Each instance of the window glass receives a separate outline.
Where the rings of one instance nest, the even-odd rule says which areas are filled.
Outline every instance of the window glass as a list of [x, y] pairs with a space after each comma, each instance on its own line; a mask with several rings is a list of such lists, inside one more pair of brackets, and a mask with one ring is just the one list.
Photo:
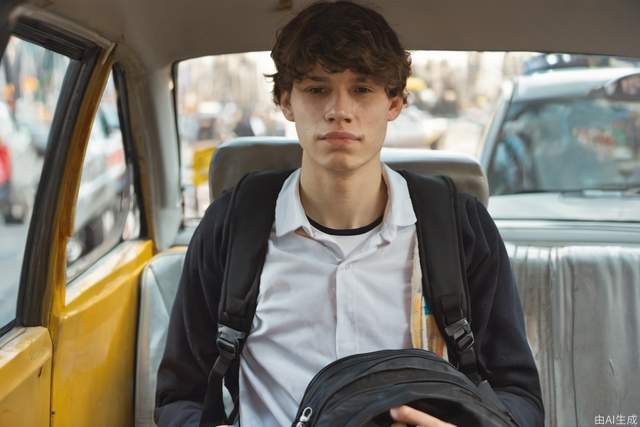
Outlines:
[[73, 278], [124, 239], [139, 237], [140, 217], [134, 194], [132, 169], [127, 161], [118, 114], [117, 95], [112, 77], [110, 76], [93, 123], [85, 155], [75, 213], [74, 232], [67, 244], [67, 279]]
[[[638, 186], [638, 100], [589, 99], [590, 90], [597, 90], [616, 76], [640, 72], [640, 61], [628, 58], [556, 53], [514, 52], [412, 51], [412, 74], [407, 83], [408, 104], [396, 120], [389, 123], [385, 145], [391, 147], [435, 149], [462, 153], [478, 159], [489, 178], [491, 195], [490, 212], [498, 218], [519, 218], [520, 214], [513, 207], [518, 205], [501, 201], [508, 194], [534, 190], [549, 193], [555, 190], [571, 190], [605, 186], [623, 190], [624, 203], [628, 203]], [[201, 217], [209, 201], [207, 177], [209, 161], [218, 145], [234, 136], [284, 136], [296, 138], [295, 125], [285, 120], [272, 101], [272, 81], [264, 76], [276, 72], [268, 51], [190, 59], [179, 63], [177, 79], [178, 120], [182, 151], [182, 180], [186, 220]], [[531, 210], [540, 214], [540, 218], [585, 219], [563, 203], [549, 200], [551, 211]], [[568, 159], [581, 160], [572, 168], [561, 167]], [[637, 80], [629, 80], [627, 86], [633, 86]], [[611, 218], [605, 215], [597, 219]]]
[[0, 328], [15, 318], [18, 289], [28, 229], [36, 191], [39, 182], [54, 111], [59, 97], [63, 79], [69, 64], [69, 59], [46, 49], [15, 37], [11, 37], [0, 63], [0, 272]]
[[640, 102], [625, 102], [594, 98], [561, 101], [551, 101], [526, 105], [514, 105], [502, 127], [489, 177], [493, 194], [497, 195], [527, 192], [575, 192], [587, 189], [614, 189], [633, 184], [640, 185]]

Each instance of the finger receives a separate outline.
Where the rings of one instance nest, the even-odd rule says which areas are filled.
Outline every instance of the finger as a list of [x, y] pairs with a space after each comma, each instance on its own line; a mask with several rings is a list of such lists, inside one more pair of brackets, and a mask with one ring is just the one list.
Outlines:
[[404, 406], [390, 409], [390, 416], [396, 421], [402, 422], [415, 425], [422, 427], [456, 427], [453, 425], [445, 422], [425, 413], [404, 405]]

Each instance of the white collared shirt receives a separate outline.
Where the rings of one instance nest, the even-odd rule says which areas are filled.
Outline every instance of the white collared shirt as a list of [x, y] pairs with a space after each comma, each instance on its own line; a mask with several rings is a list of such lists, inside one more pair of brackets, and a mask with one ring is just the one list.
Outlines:
[[383, 176], [387, 185], [388, 199], [382, 224], [352, 251], [345, 256], [333, 237], [317, 230], [310, 225], [300, 201], [299, 190], [300, 170], [295, 171], [285, 182], [277, 198], [274, 227], [268, 242], [268, 251], [261, 277], [257, 308], [251, 331], [240, 359], [240, 421], [243, 426], [277, 427], [291, 425], [307, 385], [316, 373], [326, 365], [345, 356], [384, 349], [411, 348], [410, 318], [412, 290], [411, 279], [414, 267], [415, 225], [416, 221], [405, 178], [383, 164]]

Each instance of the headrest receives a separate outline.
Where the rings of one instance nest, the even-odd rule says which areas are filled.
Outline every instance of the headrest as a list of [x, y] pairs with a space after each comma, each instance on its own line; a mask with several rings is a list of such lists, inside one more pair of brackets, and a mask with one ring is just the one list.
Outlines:
[[[219, 146], [210, 164], [209, 172], [210, 200], [217, 198], [224, 190], [232, 188], [245, 174], [254, 171], [274, 169], [294, 169], [300, 167], [302, 150], [296, 139], [278, 137], [243, 137], [230, 140]], [[457, 153], [426, 149], [387, 148], [383, 147], [381, 154], [382, 161], [392, 168], [398, 170], [405, 170], [423, 175], [447, 175], [453, 179], [459, 191], [468, 193], [476, 197], [486, 206], [488, 202], [488, 182], [477, 160], [469, 156]]]

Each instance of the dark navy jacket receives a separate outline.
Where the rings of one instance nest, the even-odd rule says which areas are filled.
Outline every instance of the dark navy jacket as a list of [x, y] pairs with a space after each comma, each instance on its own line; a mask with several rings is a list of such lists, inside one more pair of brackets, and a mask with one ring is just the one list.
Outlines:
[[[481, 374], [487, 379], [520, 426], [542, 426], [545, 421], [538, 374], [525, 333], [524, 318], [513, 275], [504, 244], [492, 219], [482, 204], [470, 195], [459, 193], [465, 265], [470, 295], [472, 326]], [[222, 242], [222, 233], [225, 216], [230, 200], [230, 193], [225, 193], [208, 208], [193, 236], [188, 249], [178, 291], [172, 311], [166, 348], [158, 374], [155, 417], [159, 427], [170, 426], [197, 425], [210, 371], [218, 353], [215, 342], [217, 327], [218, 306], [225, 255]], [[237, 365], [228, 375], [227, 387], [232, 391], [238, 388]]]

